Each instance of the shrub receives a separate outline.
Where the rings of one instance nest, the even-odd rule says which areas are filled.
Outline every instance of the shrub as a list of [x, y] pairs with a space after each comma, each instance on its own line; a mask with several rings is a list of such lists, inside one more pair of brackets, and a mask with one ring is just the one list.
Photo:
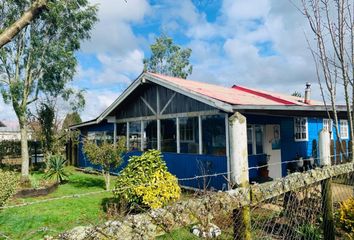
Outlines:
[[340, 203], [339, 214], [339, 221], [342, 228], [344, 230], [351, 235], [354, 235], [354, 197], [351, 197], [351, 198]]
[[102, 174], [105, 180], [106, 186], [106, 190], [110, 190], [110, 174], [111, 170], [119, 166], [122, 162], [122, 156], [126, 149], [125, 145], [125, 138], [121, 138], [116, 144], [109, 143], [106, 141], [99, 145], [92, 141], [86, 141], [84, 145], [84, 152], [89, 159], [91, 163], [101, 166]]
[[132, 156], [129, 160], [128, 165], [122, 170], [117, 178], [117, 180], [114, 191], [115, 196], [132, 204], [134, 203], [143, 206], [147, 206], [151, 208], [158, 208], [178, 199], [179, 199], [181, 191], [177, 181], [176, 177], [171, 174], [167, 171], [167, 167], [161, 156], [160, 152], [156, 150], [150, 150], [139, 156]]
[[62, 183], [64, 179], [65, 179], [68, 177], [68, 173], [66, 172], [65, 167], [66, 162], [67, 162], [62, 155], [50, 155], [47, 162], [47, 171], [45, 175], [44, 176], [45, 179], [56, 179], [57, 183]]
[[3, 206], [10, 197], [12, 197], [16, 190], [19, 183], [19, 179], [18, 175], [14, 172], [6, 171], [4, 171], [0, 169], [0, 206]]

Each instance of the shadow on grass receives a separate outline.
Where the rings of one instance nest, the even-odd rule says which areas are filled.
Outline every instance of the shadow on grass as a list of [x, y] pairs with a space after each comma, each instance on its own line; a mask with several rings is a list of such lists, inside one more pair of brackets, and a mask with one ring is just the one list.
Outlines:
[[83, 176], [79, 176], [81, 177], [74, 177], [70, 178], [69, 183], [76, 187], [81, 188], [99, 187], [100, 188], [105, 189], [105, 181], [102, 179], [89, 177]]

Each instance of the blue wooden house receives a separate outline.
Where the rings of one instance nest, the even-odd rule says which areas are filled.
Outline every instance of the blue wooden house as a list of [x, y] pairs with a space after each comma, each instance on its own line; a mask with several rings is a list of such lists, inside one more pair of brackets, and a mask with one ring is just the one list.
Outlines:
[[[127, 158], [131, 155], [139, 154], [149, 149], [157, 149], [162, 152], [170, 172], [177, 176], [181, 181], [182, 185], [198, 188], [206, 186], [222, 189], [227, 187], [228, 176], [230, 165], [229, 150], [229, 117], [237, 111], [247, 118], [247, 138], [249, 167], [255, 167], [249, 173], [251, 181], [260, 181], [266, 179], [279, 178], [286, 175], [290, 171], [296, 171], [298, 164], [291, 164], [287, 162], [302, 158], [317, 160], [318, 144], [318, 134], [323, 128], [327, 128], [332, 134], [332, 152], [334, 161], [342, 161], [336, 141], [336, 136], [333, 126], [325, 107], [322, 103], [310, 99], [310, 86], [307, 86], [306, 99], [302, 98], [258, 90], [236, 85], [230, 88], [151, 73], [146, 72], [142, 74], [101, 114], [96, 119], [70, 127], [81, 131], [81, 138], [96, 140], [104, 138], [109, 139], [113, 142], [123, 136], [127, 138]], [[347, 149], [349, 137], [349, 127], [346, 118], [346, 109], [342, 106], [338, 106], [340, 139]], [[93, 166], [82, 151], [83, 144], [81, 140], [74, 157], [76, 165], [83, 168]], [[218, 175], [205, 178], [192, 178], [201, 175]], [[264, 164], [269, 164], [268, 169], [255, 168]], [[311, 167], [313, 163], [305, 167]]]

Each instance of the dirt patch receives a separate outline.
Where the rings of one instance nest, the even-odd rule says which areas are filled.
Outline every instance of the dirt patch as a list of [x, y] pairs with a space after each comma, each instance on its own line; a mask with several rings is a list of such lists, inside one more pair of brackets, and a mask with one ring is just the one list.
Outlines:
[[19, 198], [33, 197], [44, 196], [49, 194], [53, 192], [57, 189], [59, 185], [58, 183], [53, 183], [55, 184], [48, 185], [48, 186], [36, 189], [31, 188], [25, 189], [23, 189], [17, 192], [14, 196], [14, 197]]

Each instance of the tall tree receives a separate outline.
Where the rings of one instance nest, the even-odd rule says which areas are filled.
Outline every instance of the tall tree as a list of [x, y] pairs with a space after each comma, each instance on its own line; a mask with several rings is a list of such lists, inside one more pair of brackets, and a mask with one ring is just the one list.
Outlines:
[[[37, 101], [38, 97], [43, 95], [56, 96], [65, 92], [66, 84], [72, 80], [77, 63], [75, 56], [75, 51], [79, 49], [81, 41], [90, 37], [89, 33], [93, 25], [97, 19], [96, 17], [97, 7], [89, 4], [87, 0], [79, 0], [48, 2], [48, 10], [41, 14], [28, 25], [9, 43], [0, 49], [0, 87], [2, 95], [6, 103], [11, 103], [18, 119], [21, 132], [22, 177], [26, 179], [29, 173], [29, 161], [27, 140], [28, 118], [29, 105]], [[1, 9], [2, 14], [6, 15], [6, 22], [0, 22], [0, 29], [19, 18], [26, 9], [30, 6], [32, 1], [28, 0], [15, 1], [11, 0], [6, 2], [6, 7]]]
[[[45, 10], [48, 3], [48, 0], [35, 0], [31, 5], [15, 22], [11, 22], [7, 23], [10, 25], [4, 25], [5, 29], [0, 29], [0, 48], [11, 41], [16, 35], [32, 21], [44, 10]], [[2, 0], [0, 3], [0, 9], [3, 13], [7, 11], [5, 9], [10, 1], [6, 0], [6, 1]], [[3, 14], [1, 15], [0, 16], [0, 22], [4, 22], [6, 17], [8, 17], [4, 14]]]
[[189, 60], [192, 51], [189, 47], [184, 49], [180, 46], [174, 44], [173, 39], [165, 35], [163, 35], [157, 38], [156, 37], [156, 42], [150, 46], [151, 52], [152, 52], [151, 57], [143, 60], [144, 66], [144, 70], [156, 73], [159, 73], [171, 76], [183, 78], [187, 78], [192, 72], [192, 66]]
[[78, 112], [74, 111], [76, 112], [68, 113], [66, 116], [63, 122], [62, 129], [68, 129], [71, 125], [78, 124], [82, 122], [82, 120]]
[[[314, 39], [314, 43], [308, 41], [315, 64], [317, 72], [317, 77], [325, 104], [328, 110], [328, 117], [334, 119], [334, 124], [337, 135], [337, 140], [344, 156], [347, 155], [341, 140], [340, 139], [337, 109], [337, 104], [338, 100], [337, 93], [339, 91], [344, 93], [344, 99], [346, 104], [348, 119], [350, 129], [349, 133], [351, 142], [354, 138], [354, 124], [353, 120], [354, 96], [354, 20], [354, 5], [352, 0], [301, 0], [302, 6], [300, 10], [307, 19], [313, 34]], [[354, 153], [354, 143], [349, 151]]]

